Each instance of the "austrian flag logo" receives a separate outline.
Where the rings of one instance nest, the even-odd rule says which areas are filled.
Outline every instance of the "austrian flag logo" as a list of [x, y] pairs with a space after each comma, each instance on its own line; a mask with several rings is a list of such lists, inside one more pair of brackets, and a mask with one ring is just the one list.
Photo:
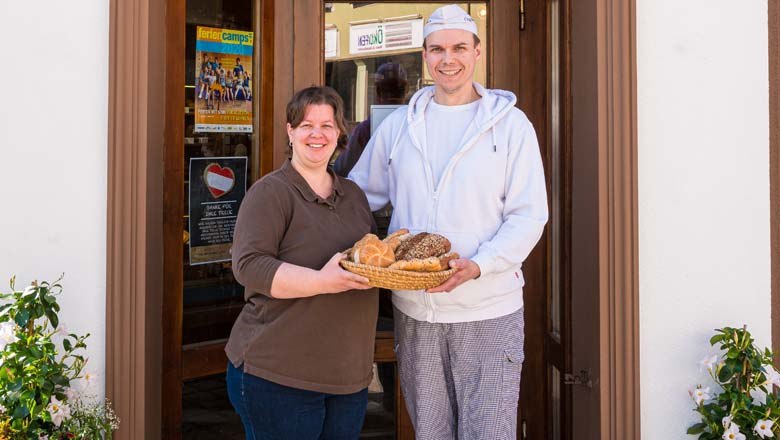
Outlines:
[[204, 180], [209, 191], [215, 199], [219, 198], [231, 191], [231, 190], [235, 184], [235, 175], [232, 169], [228, 167], [223, 167], [216, 163], [211, 163], [206, 166], [204, 173]]

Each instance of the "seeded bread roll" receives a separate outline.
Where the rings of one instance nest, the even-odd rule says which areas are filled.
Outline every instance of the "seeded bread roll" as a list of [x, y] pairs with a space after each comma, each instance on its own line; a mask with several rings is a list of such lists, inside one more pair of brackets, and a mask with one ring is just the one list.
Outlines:
[[[434, 256], [445, 254], [451, 250], [451, 244], [447, 238], [437, 234], [421, 233], [404, 242], [397, 250], [396, 255], [396, 260], [401, 260], [424, 259]], [[408, 248], [404, 245], [411, 242]], [[399, 251], [404, 248], [402, 252]]]
[[401, 243], [398, 247], [395, 252], [396, 260], [401, 260], [404, 256], [411, 248], [419, 243], [424, 237], [429, 234], [426, 232], [422, 232], [412, 236], [406, 240]]

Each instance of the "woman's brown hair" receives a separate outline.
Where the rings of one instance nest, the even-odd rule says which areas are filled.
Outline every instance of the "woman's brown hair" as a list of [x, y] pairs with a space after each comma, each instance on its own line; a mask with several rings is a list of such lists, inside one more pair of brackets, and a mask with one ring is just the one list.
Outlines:
[[[332, 106], [334, 113], [334, 121], [339, 132], [339, 136], [337, 142], [335, 152], [342, 152], [345, 148], [348, 139], [346, 122], [344, 116], [344, 105], [342, 99], [335, 90], [327, 86], [313, 86], [301, 90], [296, 93], [287, 104], [286, 111], [286, 121], [293, 128], [297, 128], [304, 119], [306, 110], [309, 105], [326, 104]], [[292, 156], [292, 151], [288, 143], [288, 156]]]

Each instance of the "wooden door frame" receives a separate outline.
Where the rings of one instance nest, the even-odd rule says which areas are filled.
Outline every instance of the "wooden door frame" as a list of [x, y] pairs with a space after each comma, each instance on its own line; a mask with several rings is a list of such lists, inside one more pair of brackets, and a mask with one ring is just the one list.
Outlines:
[[771, 257], [771, 274], [772, 346], [775, 350], [775, 366], [780, 368], [780, 315], [780, 0], [768, 0], [768, 15], [769, 103], [770, 147], [769, 155], [770, 189], [770, 235]]
[[[164, 62], [174, 53], [183, 53], [183, 37], [167, 34], [166, 25], [184, 0], [156, 2], [149, 0], [110, 0], [107, 241], [106, 276], [106, 393], [114, 402], [123, 424], [117, 439], [160, 438], [162, 434], [161, 402], [175, 365], [168, 356], [171, 340], [162, 338], [162, 322], [170, 322], [170, 307], [160, 312], [171, 294], [163, 275], [172, 276], [163, 268], [163, 237], [181, 232], [166, 224], [163, 215], [164, 145], [175, 145], [172, 140], [183, 135], [180, 120], [166, 120], [166, 107], [180, 109], [184, 90], [178, 90], [171, 69], [184, 69]], [[640, 439], [639, 378], [637, 211], [636, 43], [635, 0], [587, 0], [593, 3], [597, 18], [590, 35], [597, 45], [593, 82], [596, 86], [598, 169], [599, 267], [601, 439]], [[261, 126], [273, 126], [272, 135], [259, 135], [265, 145], [272, 145], [274, 166], [282, 160], [284, 132], [279, 118], [293, 89], [312, 83], [306, 78], [290, 78], [291, 66], [287, 58], [273, 59], [274, 82], [260, 84], [263, 91], [271, 93], [271, 113], [261, 117]], [[279, 5], [269, 0], [259, 0], [269, 4], [273, 14], [274, 51], [291, 46], [293, 16], [282, 16]], [[323, 14], [319, 9], [305, 11], [305, 0], [292, 0], [298, 14]], [[773, 100], [773, 135], [777, 136], [777, 100]], [[777, 246], [773, 246], [773, 276], [777, 274]], [[773, 169], [773, 195], [777, 196], [777, 167]], [[773, 204], [773, 225], [777, 226], [777, 205]], [[777, 141], [772, 143], [773, 158], [777, 159]], [[777, 14], [776, 0], [770, 0], [770, 7]], [[772, 279], [776, 299], [777, 276]], [[166, 192], [167, 203], [175, 200]], [[294, 59], [305, 62], [299, 53]], [[315, 68], [318, 80], [321, 67]], [[167, 74], [158, 66], [167, 66]]]

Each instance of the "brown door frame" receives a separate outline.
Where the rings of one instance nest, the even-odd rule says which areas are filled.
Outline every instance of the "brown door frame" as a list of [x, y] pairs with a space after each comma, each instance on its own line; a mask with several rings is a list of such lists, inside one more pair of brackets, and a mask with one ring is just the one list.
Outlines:
[[769, 56], [769, 108], [770, 142], [769, 162], [770, 168], [770, 212], [771, 274], [772, 344], [775, 349], [775, 365], [780, 369], [780, 349], [776, 349], [780, 343], [780, 0], [768, 0], [768, 20]]
[[769, 156], [770, 170], [770, 205], [771, 251], [772, 345], [775, 349], [775, 365], [780, 369], [780, 349], [776, 349], [780, 343], [780, 0], [768, 0], [769, 70], [769, 92], [770, 152]]
[[[162, 372], [172, 367], [164, 361], [161, 336], [163, 292], [168, 291], [163, 282], [163, 154], [181, 121], [165, 121], [164, 107], [183, 103], [183, 92], [166, 85], [177, 84], [160, 66], [165, 66], [165, 51], [183, 53], [183, 41], [166, 34], [166, 23], [183, 0], [156, 2], [149, 0], [110, 0], [110, 27], [106, 305], [106, 393], [114, 402], [123, 423], [117, 439], [158, 438], [162, 435], [161, 400], [165, 389]], [[591, 0], [597, 16], [588, 36], [596, 41], [593, 82], [597, 89], [594, 107], [599, 114], [595, 139], [598, 148], [598, 191], [600, 350], [601, 439], [640, 439], [639, 412], [637, 218], [635, 0]], [[283, 114], [283, 106], [294, 87], [310, 84], [305, 78], [289, 78], [289, 87], [272, 87], [274, 114]], [[289, 43], [289, 25], [295, 17], [274, 16], [275, 51]], [[279, 118], [261, 119], [265, 123], [273, 122], [274, 163], [283, 158]], [[277, 85], [290, 75], [291, 67], [284, 57], [274, 61], [273, 70]], [[773, 196], [777, 196], [777, 171], [774, 167]], [[321, 14], [320, 10], [307, 11], [298, 7], [295, 12]], [[773, 274], [777, 275], [777, 258], [773, 258]], [[302, 6], [306, 0], [293, 0], [296, 6]], [[773, 151], [777, 160], [777, 142], [773, 142]], [[312, 66], [319, 79], [319, 67]]]

